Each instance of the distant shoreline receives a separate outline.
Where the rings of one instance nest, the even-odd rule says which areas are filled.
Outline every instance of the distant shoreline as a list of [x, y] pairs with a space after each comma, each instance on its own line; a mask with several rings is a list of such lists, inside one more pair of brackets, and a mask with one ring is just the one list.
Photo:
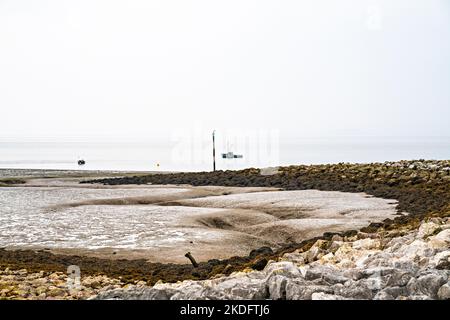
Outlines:
[[4, 168], [0, 168], [0, 179], [5, 178], [56, 178], [79, 177], [93, 177], [100, 176], [105, 177], [109, 176], [113, 177], [117, 177], [133, 175], [150, 174], [155, 174], [176, 173], [169, 171], [146, 171], [118, 170], [85, 170], [81, 169], [77, 170], [51, 169], [28, 169]]

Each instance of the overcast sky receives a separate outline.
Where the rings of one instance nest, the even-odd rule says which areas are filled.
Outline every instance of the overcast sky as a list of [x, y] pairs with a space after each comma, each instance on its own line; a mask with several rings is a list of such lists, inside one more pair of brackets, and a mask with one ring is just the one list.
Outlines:
[[450, 136], [450, 2], [446, 0], [366, 0], [302, 1], [230, 0], [224, 1], [202, 0], [122, 0], [55, 0], [51, 1], [0, 0], [0, 136], [107, 134], [127, 136], [148, 135], [178, 127], [202, 126], [206, 128], [272, 128], [297, 136], [349, 135], [354, 136]]

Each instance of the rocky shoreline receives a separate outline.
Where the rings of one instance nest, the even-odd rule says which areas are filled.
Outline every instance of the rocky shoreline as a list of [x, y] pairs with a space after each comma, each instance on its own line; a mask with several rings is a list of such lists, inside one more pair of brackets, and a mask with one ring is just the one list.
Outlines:
[[[106, 280], [105, 288], [80, 296], [69, 294], [58, 298], [84, 299], [98, 294], [97, 298], [208, 298], [293, 298], [297, 299], [318, 298], [364, 298], [369, 299], [447, 298], [449, 261], [450, 174], [450, 161], [417, 160], [368, 164], [345, 164], [279, 167], [274, 174], [268, 174], [258, 169], [194, 173], [158, 174], [92, 180], [81, 183], [101, 183], [110, 185], [127, 184], [179, 184], [233, 186], [276, 187], [287, 190], [299, 190], [314, 189], [329, 191], [362, 192], [378, 197], [398, 200], [397, 211], [410, 213], [367, 226], [359, 231], [355, 230], [339, 233], [326, 233], [320, 237], [297, 243], [289, 244], [274, 252], [269, 248], [254, 249], [247, 257], [237, 257], [200, 263], [198, 268], [187, 265], [151, 263], [144, 260], [121, 260], [90, 258], [79, 256], [56, 255], [43, 251], [23, 250], [11, 251], [0, 249], [0, 269], [18, 270], [23, 269], [34, 277], [42, 271], [49, 275], [59, 271], [63, 275], [69, 265], [79, 265], [85, 278], [101, 276], [115, 281], [116, 288], [107, 287], [111, 284]], [[4, 274], [0, 274], [0, 298], [17, 298], [9, 286], [8, 293], [2, 286]], [[375, 272], [379, 283], [377, 288], [370, 287], [371, 275], [363, 270], [379, 267]], [[384, 284], [385, 278], [397, 277], [399, 272], [407, 274], [402, 283]], [[282, 278], [274, 281], [279, 269], [289, 265], [286, 272], [295, 274], [295, 278], [281, 274]], [[339, 281], [326, 284], [328, 275], [343, 275]], [[295, 287], [305, 288], [307, 295], [290, 289]], [[412, 252], [410, 260], [400, 260], [406, 252]], [[435, 230], [425, 236], [420, 229], [430, 228]], [[307, 288], [317, 286], [323, 289], [312, 292]], [[370, 262], [377, 256], [378, 266]], [[364, 294], [349, 294], [353, 289]], [[202, 292], [202, 296], [195, 296], [196, 291]], [[358, 277], [349, 276], [353, 271]], [[311, 269], [304, 274], [304, 268]], [[218, 287], [223, 294], [217, 293]]]
[[270, 260], [260, 272], [250, 268], [227, 275], [217, 274], [211, 279], [198, 281], [188, 280], [169, 283], [158, 281], [154, 286], [150, 286], [144, 281], [126, 284], [120, 280], [102, 275], [79, 277], [79, 287], [70, 287], [72, 277], [63, 272], [41, 272], [31, 273], [25, 269], [17, 270], [0, 270], [0, 299], [27, 299], [38, 300], [69, 299], [305, 299], [320, 300], [324, 299], [339, 300], [347, 299], [408, 300], [450, 299], [450, 218], [429, 218], [421, 224], [418, 229], [408, 226], [395, 230], [376, 233], [359, 232], [352, 236], [341, 236], [335, 235], [329, 240], [318, 240], [307, 250], [300, 249], [284, 254], [275, 260]]
[[334, 236], [330, 241], [318, 239], [308, 251], [298, 250], [283, 255], [276, 261], [270, 261], [262, 271], [256, 271], [249, 269], [233, 273], [229, 276], [217, 276], [213, 279], [200, 281], [189, 280], [173, 284], [169, 283], [158, 283], [152, 287], [130, 286], [125, 289], [120, 288], [101, 292], [93, 299], [237, 299], [342, 300], [346, 299], [409, 300], [450, 299], [449, 267], [450, 259], [450, 218], [434, 218], [421, 224], [418, 230], [407, 231], [407, 228], [395, 231], [405, 233], [400, 236], [392, 236], [392, 232], [370, 234], [361, 232], [351, 237]]

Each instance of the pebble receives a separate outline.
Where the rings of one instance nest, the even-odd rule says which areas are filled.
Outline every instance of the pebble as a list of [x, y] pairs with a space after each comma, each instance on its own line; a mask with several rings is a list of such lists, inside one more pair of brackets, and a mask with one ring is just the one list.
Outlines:
[[437, 294], [439, 299], [444, 300], [450, 300], [450, 284], [448, 283], [447, 283], [442, 286], [441, 285], [440, 289], [439, 289]]

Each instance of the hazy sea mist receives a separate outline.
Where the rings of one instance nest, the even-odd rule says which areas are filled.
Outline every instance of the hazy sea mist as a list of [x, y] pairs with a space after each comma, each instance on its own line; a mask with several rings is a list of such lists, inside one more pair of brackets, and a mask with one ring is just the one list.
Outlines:
[[[117, 139], [61, 138], [29, 138], [0, 138], [0, 168], [109, 170], [152, 171], [156, 170], [167, 171], [207, 171], [212, 169], [212, 142], [208, 136], [198, 142], [193, 139], [177, 140], [172, 137], [162, 138], [149, 138], [145, 137]], [[255, 142], [246, 140], [241, 143], [231, 140], [221, 140], [219, 135], [216, 139], [216, 155], [217, 169], [236, 169], [250, 167], [262, 167], [295, 164], [313, 164], [347, 162], [357, 162], [361, 163], [416, 159], [450, 159], [450, 137], [410, 137], [406, 138], [342, 137], [292, 138], [279, 136], [271, 140], [260, 139]], [[221, 153], [232, 152], [243, 155], [243, 159], [222, 159]], [[77, 159], [86, 159], [85, 166], [78, 166]]]

